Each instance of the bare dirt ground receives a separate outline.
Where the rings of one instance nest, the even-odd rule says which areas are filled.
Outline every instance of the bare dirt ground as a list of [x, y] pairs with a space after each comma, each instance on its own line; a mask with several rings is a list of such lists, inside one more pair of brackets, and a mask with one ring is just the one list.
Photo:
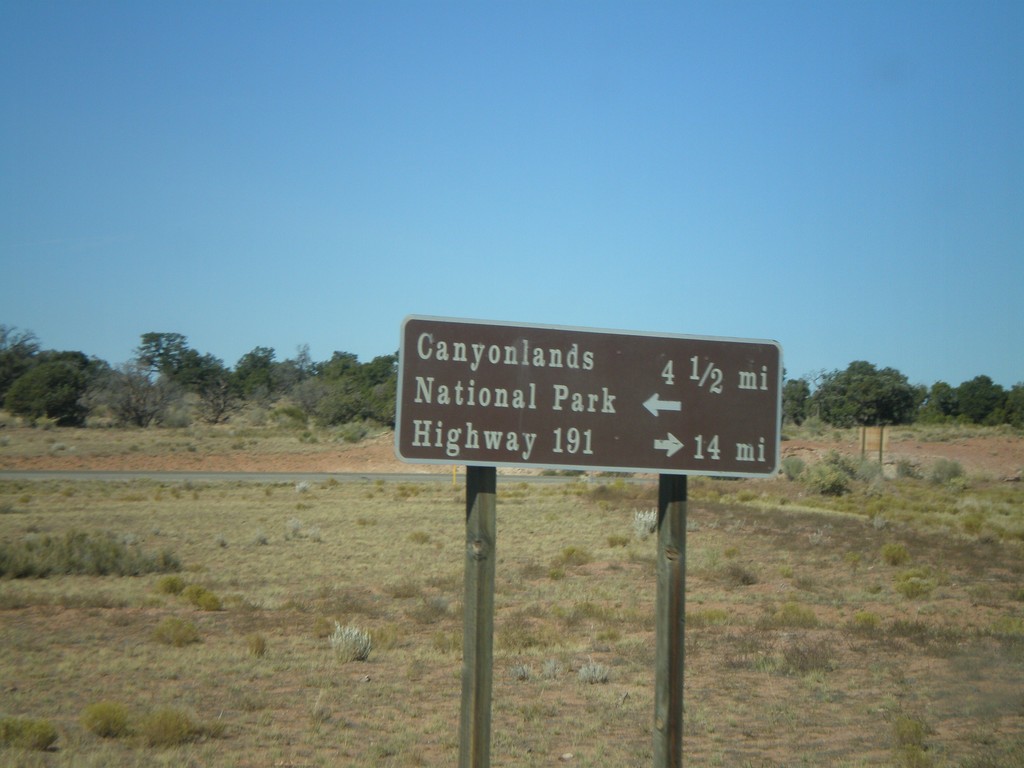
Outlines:
[[[993, 433], [981, 436], [960, 437], [949, 440], [927, 440], [914, 436], [892, 439], [884, 455], [884, 461], [889, 465], [901, 460], [907, 460], [919, 468], [925, 468], [940, 459], [957, 460], [968, 474], [1003, 480], [1020, 479], [1024, 463], [1024, 440], [1020, 436]], [[851, 439], [824, 441], [799, 440], [785, 441], [782, 445], [782, 457], [793, 455], [815, 459], [832, 450], [855, 454], [860, 451], [858, 441]]]
[[[0, 429], [0, 470], [208, 471], [213, 472], [298, 472], [321, 473], [354, 472], [379, 473], [406, 472], [449, 472], [448, 466], [405, 464], [396, 458], [390, 431], [355, 444], [333, 443], [304, 443], [295, 438], [250, 440], [212, 437], [193, 439], [177, 430], [110, 431], [86, 437], [81, 430], [36, 430], [24, 427]], [[909, 432], [897, 433], [890, 441], [883, 460], [890, 466], [903, 459], [922, 469], [940, 459], [957, 460], [968, 474], [998, 480], [1020, 480], [1024, 466], [1024, 438], [1014, 434], [995, 432], [938, 439]], [[811, 464], [831, 450], [857, 455], [860, 447], [854, 430], [830, 438], [785, 440], [782, 444], [782, 457], [797, 456]]]

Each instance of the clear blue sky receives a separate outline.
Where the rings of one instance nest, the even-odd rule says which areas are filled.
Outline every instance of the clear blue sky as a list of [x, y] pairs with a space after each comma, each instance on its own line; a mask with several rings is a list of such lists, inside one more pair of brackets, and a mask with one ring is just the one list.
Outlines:
[[183, 332], [193, 348], [233, 364], [254, 346], [272, 346], [283, 360], [305, 343], [316, 361], [344, 349], [364, 360], [396, 351], [401, 320], [409, 313], [533, 323], [779, 340], [791, 378], [861, 360], [900, 369], [913, 383], [959, 382], [984, 373], [1008, 387], [1024, 377], [1024, 2], [616, 2], [182, 2], [0, 0], [0, 323], [35, 332], [45, 348], [76, 349], [117, 364], [130, 358], [142, 332]]

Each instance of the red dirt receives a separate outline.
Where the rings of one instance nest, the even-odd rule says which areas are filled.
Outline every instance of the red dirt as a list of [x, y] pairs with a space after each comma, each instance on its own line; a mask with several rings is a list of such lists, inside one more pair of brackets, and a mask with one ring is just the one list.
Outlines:
[[[891, 440], [883, 458], [886, 464], [893, 464], [901, 460], [909, 461], [920, 469], [925, 469], [940, 459], [954, 460], [960, 463], [968, 474], [988, 476], [1000, 480], [1020, 480], [1024, 469], [1024, 441], [1019, 437], [1007, 435], [989, 435], [980, 437], [965, 437], [943, 442], [926, 442], [918, 440]], [[782, 457], [794, 455], [807, 459], [815, 459], [834, 449], [856, 455], [859, 451], [859, 445], [852, 443], [820, 442], [795, 440], [782, 443]]]
[[[441, 473], [451, 471], [448, 465], [407, 464], [395, 458], [392, 435], [386, 434], [351, 445], [295, 445], [294, 450], [271, 451], [242, 449], [219, 452], [162, 451], [156, 452], [66, 452], [0, 456], [0, 470], [52, 470], [155, 471], [266, 472], [338, 473], [343, 472], [390, 473]], [[886, 465], [906, 459], [923, 470], [941, 458], [958, 461], [967, 473], [999, 480], [1020, 480], [1024, 469], [1024, 439], [1013, 435], [994, 434], [982, 436], [963, 437], [941, 442], [926, 442], [916, 439], [891, 441], [884, 456]], [[824, 440], [787, 440], [782, 443], [782, 457], [798, 456], [812, 463], [832, 449], [855, 456], [860, 449], [856, 443]]]

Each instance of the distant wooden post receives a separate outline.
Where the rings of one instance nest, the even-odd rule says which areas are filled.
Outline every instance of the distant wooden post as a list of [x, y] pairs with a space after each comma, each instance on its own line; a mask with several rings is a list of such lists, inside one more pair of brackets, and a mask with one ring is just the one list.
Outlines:
[[661, 474], [659, 480], [656, 619], [654, 766], [658, 768], [682, 768], [685, 599], [687, 476]]
[[490, 755], [494, 602], [495, 580], [496, 496], [496, 467], [468, 466], [466, 484], [467, 498], [463, 654], [459, 768], [488, 768]]
[[877, 454], [879, 464], [884, 464], [884, 454], [885, 450], [888, 446], [888, 435], [886, 432], [885, 425], [871, 427], [865, 426], [860, 427], [860, 439], [861, 459], [867, 459], [869, 454]]

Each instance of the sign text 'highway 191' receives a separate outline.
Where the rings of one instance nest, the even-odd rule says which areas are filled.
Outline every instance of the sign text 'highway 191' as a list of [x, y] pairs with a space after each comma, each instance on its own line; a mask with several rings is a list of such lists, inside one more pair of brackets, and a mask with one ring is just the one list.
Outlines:
[[408, 462], [764, 477], [778, 471], [782, 365], [780, 345], [772, 341], [649, 334], [410, 316], [402, 325], [396, 423], [396, 453]]

